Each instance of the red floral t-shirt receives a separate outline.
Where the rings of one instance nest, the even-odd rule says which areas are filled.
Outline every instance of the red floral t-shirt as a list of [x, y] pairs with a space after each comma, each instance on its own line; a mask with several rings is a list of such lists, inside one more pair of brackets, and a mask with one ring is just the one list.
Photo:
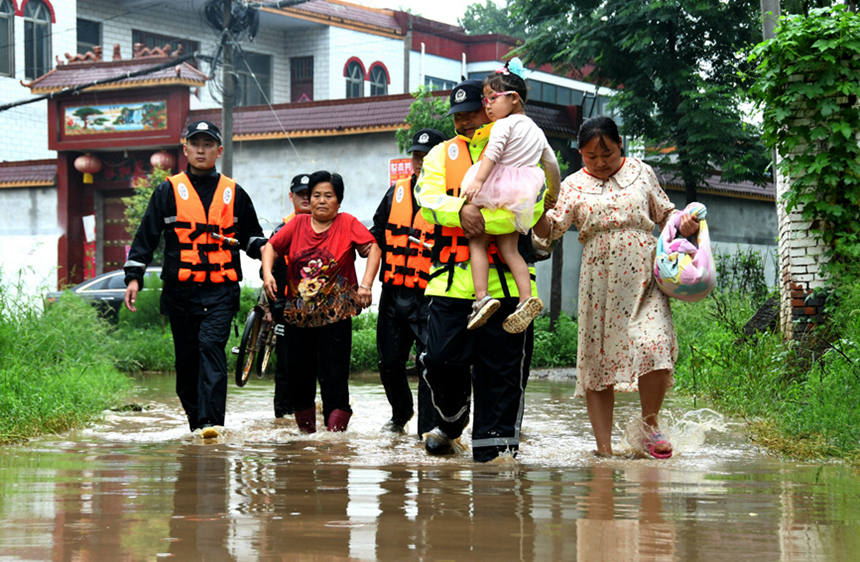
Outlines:
[[356, 301], [357, 280], [355, 266], [356, 247], [375, 241], [369, 230], [350, 214], [340, 212], [326, 231], [317, 234], [311, 226], [311, 214], [298, 214], [280, 229], [269, 241], [279, 256], [287, 256], [289, 260], [287, 274], [286, 306], [284, 312], [285, 321], [293, 325], [303, 327], [316, 327], [336, 322], [354, 316], [362, 310]]

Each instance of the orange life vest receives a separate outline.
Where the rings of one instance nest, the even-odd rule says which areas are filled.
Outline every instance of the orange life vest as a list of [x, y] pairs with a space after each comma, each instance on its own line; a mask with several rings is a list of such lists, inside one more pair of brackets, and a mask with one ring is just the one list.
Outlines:
[[[468, 240], [462, 228], [456, 227], [441, 226], [436, 229], [433, 257], [434, 263], [448, 267], [434, 271], [433, 277], [447, 271], [449, 276], [448, 281], [449, 290], [453, 279], [455, 264], [462, 263], [469, 261], [469, 251]], [[473, 163], [467, 142], [459, 136], [444, 142], [445, 162], [446, 193], [451, 196], [458, 197], [463, 178]], [[489, 263], [499, 269], [508, 270], [493, 240], [488, 246]], [[503, 288], [507, 285], [503, 282]]]
[[238, 281], [239, 248], [212, 235], [234, 238], [237, 231], [234, 222], [234, 204], [236, 192], [236, 181], [221, 174], [207, 215], [202, 203], [185, 171], [168, 178], [173, 188], [176, 204], [176, 220], [173, 227], [179, 241], [180, 259], [178, 274], [178, 281], [191, 281], [199, 283], [210, 281], [216, 283], [228, 281]]
[[[428, 246], [432, 247], [434, 226], [426, 221], [420, 212], [414, 213], [413, 197], [411, 179], [401, 179], [396, 182], [387, 224], [385, 230], [386, 250], [383, 268], [383, 282], [396, 286], [425, 289], [429, 277], [429, 271], [431, 264], [431, 250]], [[419, 241], [410, 240], [410, 236]]]

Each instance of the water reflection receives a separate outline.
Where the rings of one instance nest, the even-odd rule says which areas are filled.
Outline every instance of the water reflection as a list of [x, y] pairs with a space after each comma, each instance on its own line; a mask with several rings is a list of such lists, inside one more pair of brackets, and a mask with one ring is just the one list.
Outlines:
[[222, 451], [196, 445], [186, 445], [177, 449], [176, 456], [179, 465], [173, 493], [173, 512], [170, 518], [168, 543], [169, 554], [180, 560], [236, 560], [229, 550], [226, 542], [229, 535], [230, 519], [228, 495], [231, 489], [229, 478], [229, 461]]
[[[667, 404], [682, 453], [669, 461], [593, 458], [584, 408], [570, 400], [572, 385], [531, 383], [519, 460], [505, 458], [485, 466], [473, 463], [468, 452], [445, 458], [428, 457], [414, 437], [382, 435], [377, 429], [386, 421], [387, 403], [378, 383], [357, 381], [353, 386], [355, 416], [347, 433], [301, 435], [293, 425], [270, 420], [271, 385], [255, 381], [229, 398], [228, 433], [216, 444], [191, 440], [173, 401], [171, 382], [166, 376], [146, 388], [144, 402], [154, 405], [142, 413], [113, 414], [91, 430], [7, 448], [0, 457], [0, 560], [275, 560], [299, 558], [369, 560], [629, 560], [760, 559], [771, 560], [850, 559], [860, 548], [860, 480], [855, 469], [836, 465], [790, 463], [766, 457], [728, 424], [715, 433], [705, 429], [718, 426], [716, 413], [688, 410], [680, 400]], [[638, 402], [621, 398], [616, 412], [621, 419], [638, 411]]]

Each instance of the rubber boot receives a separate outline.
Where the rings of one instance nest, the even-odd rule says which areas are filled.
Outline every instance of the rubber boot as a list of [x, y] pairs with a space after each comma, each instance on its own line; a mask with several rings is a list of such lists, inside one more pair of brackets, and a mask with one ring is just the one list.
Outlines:
[[298, 427], [301, 432], [308, 434], [316, 432], [316, 410], [314, 406], [306, 409], [295, 412], [294, 416]]
[[327, 422], [327, 430], [333, 432], [341, 432], [346, 430], [351, 414], [350, 412], [340, 409], [334, 409], [329, 415]]

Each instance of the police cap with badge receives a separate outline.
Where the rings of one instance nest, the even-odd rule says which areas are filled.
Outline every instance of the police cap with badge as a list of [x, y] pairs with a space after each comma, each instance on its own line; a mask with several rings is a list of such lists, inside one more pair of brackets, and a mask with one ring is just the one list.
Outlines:
[[300, 174], [293, 177], [291, 183], [290, 189], [292, 193], [298, 193], [309, 189], [309, 174]]
[[222, 137], [219, 128], [213, 123], [209, 121], [201, 120], [190, 123], [186, 130], [184, 137], [187, 140], [197, 135], [203, 135], [208, 136], [216, 141], [219, 145], [222, 144]]
[[455, 113], [476, 111], [482, 108], [483, 88], [481, 80], [471, 79], [462, 82], [455, 86], [449, 97], [450, 107], [446, 115], [452, 115]]
[[434, 146], [444, 141], [445, 139], [444, 134], [438, 130], [430, 128], [426, 128], [418, 131], [412, 136], [412, 144], [407, 151], [409, 153], [416, 151], [427, 153]]

